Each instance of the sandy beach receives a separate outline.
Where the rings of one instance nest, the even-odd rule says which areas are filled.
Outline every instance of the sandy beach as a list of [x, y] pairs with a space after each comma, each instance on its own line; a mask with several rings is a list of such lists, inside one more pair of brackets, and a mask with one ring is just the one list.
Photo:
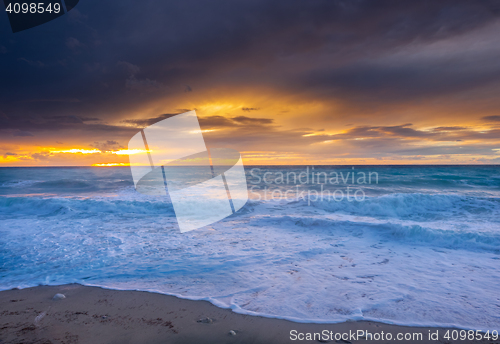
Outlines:
[[[475, 342], [470, 340], [460, 341], [447, 340], [443, 338], [447, 329], [396, 326], [372, 322], [348, 322], [337, 324], [321, 324], [299, 323], [284, 320], [237, 314], [228, 309], [221, 309], [205, 301], [193, 301], [160, 294], [135, 291], [118, 291], [72, 284], [59, 286], [42, 286], [24, 289], [16, 289], [0, 292], [0, 343], [63, 343], [67, 344], [84, 343], [247, 343], [315, 343], [321, 342], [342, 343], [468, 343]], [[358, 337], [354, 340], [345, 336], [361, 330], [373, 334], [373, 339]], [[412, 336], [411, 340], [397, 340], [397, 334]], [[429, 333], [439, 333], [438, 340], [428, 338]], [[314, 336], [315, 332], [323, 335], [307, 339], [308, 334]], [[64, 298], [57, 299], [56, 294], [63, 294]], [[498, 343], [484, 340], [477, 342], [486, 343]], [[387, 340], [387, 335], [391, 334], [392, 340]], [[422, 339], [418, 338], [418, 333], [422, 334]], [[324, 338], [329, 332], [329, 339]], [[345, 339], [340, 338], [341, 333]]]

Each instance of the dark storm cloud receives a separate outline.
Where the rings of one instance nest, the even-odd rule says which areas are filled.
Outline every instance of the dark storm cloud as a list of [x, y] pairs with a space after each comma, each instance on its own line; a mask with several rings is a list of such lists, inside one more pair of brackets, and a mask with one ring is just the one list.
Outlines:
[[67, 99], [37, 99], [27, 100], [24, 102], [34, 102], [32, 103], [39, 102], [55, 102], [68, 103], [79, 102], [81, 101], [75, 98], [69, 98]]
[[387, 101], [394, 101], [434, 97], [446, 94], [451, 94], [493, 84], [498, 84], [500, 79], [500, 66], [493, 57], [487, 61], [465, 61], [459, 60], [451, 61], [447, 58], [438, 58], [432, 61], [418, 61], [389, 63], [368, 61], [361, 61], [348, 66], [344, 66], [334, 69], [322, 69], [311, 72], [307, 77], [301, 79], [301, 85], [340, 97], [362, 96]]
[[45, 64], [43, 62], [39, 61], [35, 61], [29, 60], [23, 57], [18, 58], [18, 61], [21, 61], [26, 63], [31, 66], [41, 67], [45, 67]]
[[80, 41], [73, 37], [69, 37], [66, 41], [66, 46], [71, 49], [74, 50], [78, 49], [79, 48], [83, 48], [84, 46]]
[[468, 131], [461, 134], [459, 138], [465, 140], [491, 140], [498, 141], [500, 138], [500, 129], [490, 129], [492, 130], [478, 131]]
[[267, 118], [252, 118], [244, 116], [238, 116], [229, 118], [221, 116], [209, 116], [207, 117], [202, 117], [199, 119], [200, 125], [203, 129], [218, 128], [250, 128], [254, 131], [257, 126], [262, 130], [265, 126], [273, 125], [274, 120]]
[[22, 131], [20, 130], [15, 132], [14, 131], [13, 136], [21, 137], [25, 137], [34, 136], [33, 134], [27, 131]]
[[[248, 127], [263, 126], [273, 124], [274, 119], [264, 118], [252, 118], [244, 116], [238, 116], [230, 118], [221, 116], [208, 116], [206, 117], [199, 117], [199, 122], [202, 129], [223, 128], [240, 127], [244, 126]], [[141, 128], [149, 126], [164, 119], [177, 115], [178, 114], [164, 114], [156, 117], [145, 119], [124, 120], [121, 122]], [[190, 111], [188, 110], [183, 110], [182, 112]]]
[[457, 126], [453, 126], [451, 127], [439, 127], [433, 128], [433, 131], [456, 131], [465, 130], [468, 128], [464, 127]]
[[91, 121], [98, 121], [101, 119], [97, 118], [84, 118], [86, 117], [81, 118], [76, 116], [69, 115], [71, 116], [53, 116], [50, 120], [56, 121], [57, 122], [61, 124], [83, 124], [84, 122]]
[[398, 154], [409, 155], [432, 155], [451, 154], [453, 155], [458, 154], [471, 154], [490, 155], [494, 155], [495, 153], [494, 149], [498, 147], [494, 145], [477, 145], [463, 146], [449, 145], [447, 146], [440, 146], [426, 147], [412, 148], [408, 147], [404, 149], [400, 149], [393, 151]]
[[483, 120], [489, 122], [500, 122], [500, 116], [494, 115], [492, 116], [486, 116], [482, 117]]
[[237, 116], [237, 117], [230, 118], [235, 122], [243, 124], [258, 125], [272, 124], [274, 120], [273, 119], [265, 118], [252, 118], [244, 116]]
[[[396, 126], [361, 126], [350, 128], [344, 133], [340, 134], [330, 135], [330, 139], [351, 139], [366, 138], [389, 137], [395, 137], [415, 139], [428, 138], [436, 138], [439, 134], [427, 131], [424, 131], [411, 128], [412, 124], [409, 123]], [[323, 137], [327, 137], [326, 135], [322, 135]]]
[[223, 116], [207, 116], [209, 117], [199, 118], [200, 125], [203, 129], [218, 128], [226, 128], [235, 126], [235, 123], [228, 118], [227, 118]]
[[[85, 103], [69, 109], [78, 114], [103, 108], [125, 108], [147, 99], [132, 91], [144, 91], [152, 97], [177, 89], [191, 90], [201, 78], [220, 73], [235, 65], [241, 65], [248, 69], [267, 65], [278, 58], [305, 52], [334, 51], [338, 61], [354, 61], [343, 70], [315, 66], [316, 71], [306, 71], [302, 77], [314, 86], [348, 92], [352, 91], [399, 90], [405, 96], [433, 91], [454, 90], [460, 85], [487, 82], [498, 74], [485, 72], [473, 77], [466, 72], [453, 74], [460, 64], [446, 68], [442, 72], [431, 66], [404, 65], [392, 67], [374, 66], [357, 60], [412, 41], [432, 41], [460, 34], [497, 20], [499, 7], [497, 1], [267, 1], [191, 1], [165, 2], [148, 0], [139, 2], [129, 1], [93, 3], [85, 2], [62, 18], [16, 35], [5, 33], [5, 52], [0, 68], [3, 78], [0, 88], [0, 103], [5, 112], [11, 113], [18, 109], [15, 102], [38, 98], [76, 98]], [[46, 115], [55, 110], [42, 103], [22, 108], [33, 115]], [[275, 84], [285, 84], [297, 76], [276, 72], [271, 74]], [[311, 61], [301, 60], [297, 62], [298, 74]], [[238, 75], [238, 84], [247, 82]], [[439, 76], [452, 76], [444, 82]], [[3, 32], [9, 32], [4, 22]]]
[[164, 114], [156, 117], [145, 119], [139, 119], [123, 120], [122, 123], [124, 123], [135, 126], [135, 127], [142, 128], [149, 126], [155, 123], [160, 121], [171, 117], [177, 115], [177, 113], [175, 114]]
[[124, 134], [136, 132], [136, 129], [131, 127], [99, 123], [99, 118], [71, 116], [54, 116], [48, 117], [32, 115], [28, 116], [6, 116], [0, 117], [0, 130], [13, 132], [13, 136], [34, 136], [33, 132], [40, 132], [68, 130], [78, 130], [84, 132], [90, 132], [94, 133], [99, 132], [107, 133], [112, 132]]
[[40, 152], [42, 153], [37, 153], [31, 154], [31, 158], [35, 159], [36, 160], [46, 160], [50, 159], [50, 152]]
[[350, 140], [364, 138], [378, 138], [382, 139], [389, 138], [414, 139], [420, 140], [423, 139], [431, 141], [451, 141], [474, 140], [491, 140], [496, 141], [500, 140], [500, 129], [493, 129], [477, 131], [462, 127], [438, 127], [427, 130], [420, 130], [411, 128], [412, 124], [403, 124], [396, 126], [361, 126], [348, 129], [345, 133], [330, 135], [321, 135], [321, 138], [333, 140]]
[[403, 124], [405, 125], [396, 126], [382, 127], [378, 127], [377, 130], [384, 135], [389, 135], [408, 138], [427, 138], [433, 136], [433, 134], [429, 132], [425, 131], [418, 130], [411, 128], [412, 124]]
[[108, 140], [104, 142], [95, 142], [89, 146], [94, 147], [102, 151], [108, 151], [117, 150], [125, 148], [126, 147], [122, 146], [119, 142], [112, 140]]

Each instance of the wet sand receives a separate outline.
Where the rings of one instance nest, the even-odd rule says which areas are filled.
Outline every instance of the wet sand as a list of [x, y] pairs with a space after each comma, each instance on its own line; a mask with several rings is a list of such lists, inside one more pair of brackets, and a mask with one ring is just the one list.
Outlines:
[[[335, 324], [321, 324], [299, 323], [284, 320], [237, 314], [227, 309], [221, 309], [205, 301], [193, 301], [160, 294], [135, 291], [118, 291], [72, 284], [59, 286], [42, 286], [20, 290], [16, 289], [0, 292], [0, 343], [38, 343], [42, 344], [57, 343], [69, 344], [84, 343], [95, 344], [104, 343], [129, 344], [136, 343], [318, 343], [497, 343], [499, 341], [450, 341], [443, 338], [446, 329], [398, 326], [366, 321]], [[381, 340], [346, 337], [350, 333], [357, 333], [358, 330], [367, 331], [373, 336], [385, 334]], [[414, 336], [415, 340], [396, 340], [397, 333]], [[429, 340], [429, 332], [434, 333], [439, 330], [439, 340]], [[53, 298], [56, 293], [64, 294], [65, 298], [57, 300]], [[307, 333], [317, 336], [307, 340]], [[388, 332], [393, 336], [392, 340], [387, 340]], [[418, 332], [422, 334], [422, 341], [417, 337]], [[299, 340], [301, 332], [304, 336], [304, 340]], [[339, 334], [344, 334], [344, 339], [339, 338]], [[324, 333], [329, 333], [327, 339]]]

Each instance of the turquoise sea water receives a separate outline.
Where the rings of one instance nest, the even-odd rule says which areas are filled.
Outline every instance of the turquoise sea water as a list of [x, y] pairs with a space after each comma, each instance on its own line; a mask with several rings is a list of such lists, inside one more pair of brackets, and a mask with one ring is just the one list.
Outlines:
[[313, 166], [276, 166], [246, 166], [250, 200], [239, 212], [211, 226], [183, 234], [178, 230], [172, 205], [167, 198], [141, 195], [134, 190], [129, 168], [0, 168], [0, 289], [48, 284], [78, 283], [121, 289], [147, 290], [194, 299], [206, 299], [221, 307], [231, 307], [237, 312], [285, 318], [298, 321], [337, 322], [352, 319], [368, 319], [408, 325], [449, 325], [477, 329], [500, 329], [500, 166]]

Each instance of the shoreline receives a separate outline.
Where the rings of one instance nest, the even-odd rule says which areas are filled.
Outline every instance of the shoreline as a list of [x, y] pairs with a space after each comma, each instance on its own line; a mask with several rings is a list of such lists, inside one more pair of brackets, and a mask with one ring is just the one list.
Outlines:
[[[94, 288], [112, 291], [125, 292], [129, 292], [148, 293], [171, 297], [182, 300], [201, 302], [207, 302], [219, 309], [224, 309], [240, 315], [287, 321], [292, 323], [334, 325], [349, 322], [369, 322], [386, 325], [398, 326], [408, 328], [442, 328], [460, 330], [477, 330], [474, 328], [453, 324], [438, 324], [404, 323], [399, 323], [396, 321], [364, 318], [360, 319], [349, 319], [337, 321], [318, 319], [307, 319], [254, 312], [243, 309], [236, 305], [230, 306], [224, 305], [211, 298], [202, 298], [178, 295], [173, 293], [168, 293], [155, 290], [141, 289], [123, 289], [101, 285], [83, 284], [76, 282], [73, 283], [55, 284], [20, 287], [16, 287], [9, 289], [4, 289], [0, 290], [0, 294], [6, 291], [31, 289], [45, 287], [59, 287], [78, 286], [88, 288]], [[486, 329], [478, 329], [484, 332]], [[0, 296], [0, 305], [2, 300]], [[500, 328], [499, 331], [499, 337], [500, 335]]]
[[[231, 309], [218, 307], [208, 301], [183, 299], [174, 296], [144, 291], [132, 291], [108, 289], [72, 284], [54, 286], [40, 286], [29, 288], [0, 291], [0, 343], [195, 343], [379, 343], [500, 343], [500, 340], [456, 340], [443, 338], [448, 330], [449, 334], [458, 328], [404, 326], [368, 321], [349, 321], [341, 323], [306, 323], [254, 315], [236, 313]], [[54, 294], [64, 294], [65, 298], [58, 300], [53, 300]]]

